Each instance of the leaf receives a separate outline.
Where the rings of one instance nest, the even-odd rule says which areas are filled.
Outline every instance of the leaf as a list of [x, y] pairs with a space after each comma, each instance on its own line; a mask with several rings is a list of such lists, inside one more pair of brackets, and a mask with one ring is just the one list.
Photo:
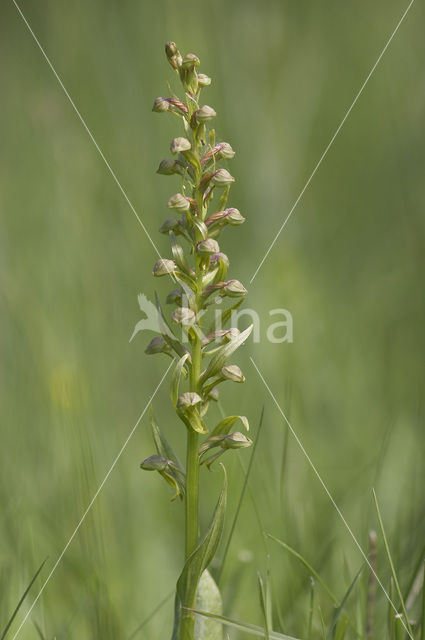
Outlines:
[[155, 419], [151, 404], [150, 406], [150, 421], [155, 445], [158, 455], [168, 463], [165, 469], [158, 470], [161, 476], [174, 488], [176, 492], [171, 501], [173, 501], [178, 497], [183, 499], [186, 489], [186, 475], [184, 469], [175, 453], [165, 437], [162, 433]]
[[216, 426], [210, 435], [212, 437], [218, 435], [225, 435], [229, 433], [232, 427], [236, 421], [240, 420], [244, 426], [247, 431], [249, 431], [249, 423], [247, 418], [244, 416], [235, 415], [237, 416], [229, 416], [220, 421]]
[[218, 210], [220, 211], [225, 209], [229, 193], [230, 189], [230, 185], [225, 188], [221, 197], [218, 204]]
[[192, 222], [193, 220], [193, 225], [197, 228], [201, 235], [201, 239], [206, 239], [208, 236], [208, 230], [204, 222], [198, 218], [194, 217], [193, 216]]
[[155, 444], [158, 454], [167, 459], [172, 460], [182, 473], [184, 473], [184, 469], [177, 456], [174, 452], [171, 446], [165, 437], [162, 433], [155, 419], [152, 408], [152, 405], [150, 405], [150, 419], [153, 436]]
[[155, 302], [158, 313], [160, 324], [160, 329], [161, 333], [171, 348], [181, 357], [187, 352], [184, 346], [173, 337], [174, 335], [169, 324], [166, 319], [163, 312], [157, 292], [155, 292]]
[[176, 409], [178, 415], [183, 422], [189, 430], [192, 430], [203, 435], [207, 434], [208, 430], [206, 425], [202, 418], [198, 409], [195, 405], [190, 407], [187, 407], [183, 410], [179, 408]]
[[213, 356], [206, 369], [201, 375], [202, 382], [204, 382], [209, 378], [219, 373], [229, 357], [233, 354], [236, 349], [244, 343], [249, 336], [252, 330], [254, 325], [252, 324], [244, 331], [230, 340], [227, 344], [223, 345], [215, 355]]
[[29, 584], [25, 590], [17, 605], [3, 631], [0, 637], [0, 640], [4, 640], [18, 612], [30, 590], [35, 581], [40, 573], [46, 562], [47, 557], [42, 563], [31, 580]]
[[[201, 576], [197, 590], [196, 601], [196, 608], [217, 615], [222, 615], [222, 600], [220, 592], [216, 584], [208, 570], [205, 570]], [[210, 618], [196, 617], [195, 622], [194, 640], [222, 640], [223, 636], [222, 625]]]
[[187, 560], [177, 583], [175, 606], [175, 616], [172, 640], [180, 640], [180, 629], [182, 622], [185, 618], [193, 618], [193, 613], [189, 610], [195, 607], [197, 587], [201, 576], [210, 563], [216, 552], [223, 532], [226, 506], [227, 486], [227, 475], [223, 465], [224, 477], [223, 487], [208, 529], [203, 539]]
[[173, 471], [170, 467], [168, 470], [159, 471], [160, 474], [166, 481], [175, 491], [175, 493], [171, 500], [172, 501], [176, 500], [179, 496], [181, 500], [183, 500], [185, 493], [186, 488], [185, 484], [185, 480], [180, 476], [177, 469]]
[[170, 393], [173, 404], [176, 408], [179, 395], [179, 386], [182, 373], [184, 369], [184, 366], [190, 354], [186, 352], [180, 359], [177, 363], [172, 376], [170, 389]]
[[172, 231], [169, 232], [173, 257], [173, 258], [179, 269], [187, 275], [190, 276], [194, 275], [193, 271], [188, 264], [183, 251], [181, 245], [177, 243], [176, 237]]
[[[265, 631], [261, 627], [248, 623], [235, 620], [224, 616], [212, 614], [208, 612], [195, 609], [191, 609], [192, 613], [210, 618], [219, 622], [223, 625], [227, 626], [261, 638], [265, 638]], [[299, 639], [275, 631], [271, 631], [269, 634], [269, 640], [299, 640]]]

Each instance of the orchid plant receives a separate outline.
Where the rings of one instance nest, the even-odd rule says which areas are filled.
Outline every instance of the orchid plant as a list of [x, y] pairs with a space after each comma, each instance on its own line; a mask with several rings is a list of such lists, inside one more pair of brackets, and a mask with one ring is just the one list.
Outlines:
[[252, 327], [241, 332], [235, 328], [226, 328], [234, 310], [241, 305], [247, 294], [245, 287], [236, 279], [228, 279], [229, 259], [220, 249], [217, 239], [226, 228], [239, 226], [245, 221], [238, 209], [227, 206], [230, 188], [235, 179], [221, 163], [233, 158], [235, 154], [229, 142], [216, 142], [215, 130], [209, 126], [216, 116], [215, 109], [201, 102], [201, 92], [212, 83], [208, 76], [199, 72], [200, 60], [193, 54], [181, 55], [173, 41], [165, 46], [167, 59], [181, 81], [185, 99], [176, 96], [155, 98], [153, 112], [171, 114], [179, 119], [183, 135], [173, 138], [170, 148], [172, 157], [161, 160], [158, 174], [177, 177], [180, 183], [180, 191], [168, 199], [168, 208], [175, 214], [164, 221], [160, 230], [170, 238], [172, 258], [160, 258], [153, 267], [153, 276], [172, 278], [173, 288], [165, 300], [173, 309], [169, 317], [163, 310], [157, 295], [156, 303], [160, 320], [160, 334], [154, 337], [146, 349], [147, 354], [163, 353], [172, 358], [171, 400], [175, 411], [184, 428], [187, 441], [186, 463], [182, 465], [158, 425], [151, 410], [151, 422], [156, 452], [141, 463], [141, 468], [148, 471], [157, 471], [174, 490], [174, 499], [182, 499], [185, 507], [185, 553], [183, 570], [177, 582], [172, 640], [222, 639], [221, 625], [214, 621], [195, 617], [194, 609], [198, 608], [217, 614], [221, 613], [220, 591], [208, 570], [223, 534], [227, 484], [225, 467], [223, 488], [206, 532], [201, 537], [199, 521], [199, 474], [201, 468], [208, 468], [227, 451], [249, 447], [253, 442], [243, 431], [233, 431], [236, 424], [241, 422], [244, 432], [250, 428], [246, 416], [232, 415], [224, 417], [212, 428], [208, 427], [207, 414], [211, 402], [218, 401], [219, 386], [226, 382], [243, 383], [245, 378], [240, 368], [229, 361], [232, 355], [248, 338]]

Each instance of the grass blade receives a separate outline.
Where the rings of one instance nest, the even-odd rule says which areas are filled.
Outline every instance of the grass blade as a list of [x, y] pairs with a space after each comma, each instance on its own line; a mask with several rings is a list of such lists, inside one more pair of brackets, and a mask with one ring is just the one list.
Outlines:
[[0, 640], [4, 640], [18, 612], [30, 590], [45, 564], [47, 560], [47, 557], [42, 563], [31, 580], [29, 584], [25, 590], [16, 607], [13, 613], [0, 637]]
[[[267, 638], [266, 631], [259, 626], [244, 622], [237, 621], [227, 617], [212, 614], [199, 610], [191, 609], [191, 611], [197, 615], [200, 615], [211, 618], [227, 626], [261, 638]], [[299, 640], [299, 639], [273, 631], [270, 631], [269, 636], [269, 640]]]
[[265, 591], [263, 580], [261, 575], [258, 571], [258, 579], [260, 602], [261, 609], [263, 616], [265, 629], [264, 630], [264, 637], [266, 640], [270, 640], [269, 627], [268, 613], [267, 612], [268, 608], [267, 601], [267, 597]]
[[269, 538], [274, 541], [281, 546], [296, 558], [306, 567], [309, 572], [321, 585], [334, 603], [335, 605], [339, 606], [339, 601], [326, 584], [317, 572], [313, 568], [303, 556], [296, 551], [291, 547], [281, 540], [273, 536], [272, 534], [266, 533], [265, 535]]
[[411, 626], [408, 618], [405, 604], [396, 573], [391, 554], [383, 523], [383, 522], [378, 502], [375, 490], [373, 490], [373, 495], [375, 503], [377, 514], [378, 519], [381, 531], [383, 538], [385, 548], [390, 566], [395, 588], [400, 601], [401, 606], [402, 610], [405, 620], [406, 629], [411, 638], [413, 638], [413, 634]]
[[339, 606], [336, 610], [334, 614], [332, 622], [327, 637], [329, 639], [334, 636], [334, 632], [336, 628], [339, 619], [344, 609], [346, 603], [354, 586], [356, 583], [363, 569], [363, 564], [357, 573], [354, 578], [346, 592]]
[[136, 629], [132, 633], [129, 637], [129, 640], [133, 640], [138, 634], [154, 617], [162, 608], [172, 597], [175, 591], [174, 588], [152, 611]]
[[46, 639], [38, 623], [34, 620], [33, 622], [37, 632], [40, 639], [41, 640], [46, 640]]

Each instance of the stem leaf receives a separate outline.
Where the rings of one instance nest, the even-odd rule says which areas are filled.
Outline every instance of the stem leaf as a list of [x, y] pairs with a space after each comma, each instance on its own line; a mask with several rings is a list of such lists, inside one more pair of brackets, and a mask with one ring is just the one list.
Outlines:
[[185, 619], [193, 620], [194, 615], [192, 611], [183, 608], [183, 603], [190, 609], [194, 608], [196, 600], [197, 587], [202, 574], [207, 568], [215, 554], [223, 532], [226, 506], [227, 486], [227, 475], [223, 465], [224, 475], [223, 487], [208, 529], [203, 539], [187, 560], [177, 583], [177, 587], [175, 605], [175, 619], [172, 640], [181, 640], [180, 629], [184, 625]]
[[226, 344], [222, 346], [214, 356], [213, 356], [206, 369], [201, 376], [203, 383], [209, 378], [219, 373], [229, 357], [233, 354], [236, 349], [244, 343], [251, 333], [253, 328], [253, 324], [237, 336], [233, 338]]
[[233, 416], [229, 416], [220, 421], [213, 430], [209, 436], [212, 437], [218, 435], [225, 435], [229, 433], [232, 427], [236, 421], [240, 420], [244, 426], [247, 431], [249, 431], [249, 424], [248, 420], [245, 416], [235, 415]]
[[176, 407], [179, 395], [179, 387], [181, 376], [183, 372], [184, 366], [186, 362], [189, 357], [189, 353], [185, 353], [180, 359], [177, 363], [174, 370], [171, 381], [170, 392], [171, 397], [174, 407]]

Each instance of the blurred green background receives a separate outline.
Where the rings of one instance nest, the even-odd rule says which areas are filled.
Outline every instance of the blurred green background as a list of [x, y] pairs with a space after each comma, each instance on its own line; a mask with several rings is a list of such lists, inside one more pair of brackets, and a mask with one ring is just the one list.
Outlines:
[[[262, 340], [237, 352], [248, 381], [223, 397], [224, 410], [247, 415], [255, 432], [263, 405], [265, 417], [249, 483], [222, 578], [226, 614], [261, 625], [255, 572], [272, 565], [276, 626], [300, 637], [306, 632], [309, 574], [281, 549], [263, 541], [262, 529], [283, 539], [310, 560], [340, 598], [363, 561], [354, 544], [249, 361], [252, 354], [365, 550], [369, 529], [376, 527], [371, 488], [376, 487], [402, 583], [412, 569], [424, 540], [424, 391], [425, 347], [424, 250], [425, 86], [424, 5], [416, 1], [252, 286], [247, 283], [408, 4], [399, 0], [281, 1], [148, 2], [99, 0], [64, 2], [21, 0], [20, 6], [161, 253], [168, 255], [167, 239], [157, 233], [179, 181], [154, 174], [160, 160], [168, 155], [169, 140], [180, 133], [178, 120], [150, 113], [154, 97], [167, 94], [173, 75], [163, 53], [163, 43], [173, 38], [183, 52], [195, 52], [213, 83], [203, 96], [216, 110], [218, 138], [229, 141], [238, 153], [230, 168], [237, 179], [231, 201], [247, 217], [244, 227], [225, 232], [221, 248], [231, 257], [231, 274], [250, 288], [247, 304], [261, 314]], [[140, 315], [136, 295], [142, 291], [152, 299], [157, 282], [150, 276], [155, 253], [11, 1], [4, 0], [0, 9], [0, 73], [2, 91], [0, 127], [0, 272], [1, 354], [0, 403], [2, 462], [0, 468], [0, 628], [43, 559], [49, 557], [31, 596], [46, 578], [165, 370], [165, 357], [148, 358], [143, 352], [151, 333], [127, 342]], [[47, 638], [126, 639], [172, 589], [182, 564], [182, 510], [159, 477], [139, 471], [139, 461], [154, 452], [148, 425], [143, 419], [20, 634], [22, 640], [37, 638], [34, 620]], [[294, 344], [270, 345], [265, 338], [270, 308], [289, 308], [294, 318]], [[185, 436], [168, 403], [168, 388], [164, 383], [154, 404], [159, 423], [181, 454]], [[230, 529], [250, 451], [227, 458], [231, 486], [227, 524]], [[171, 599], [137, 637], [159, 640], [169, 636], [172, 613]], [[206, 525], [221, 482], [221, 473], [203, 474], [202, 525]], [[377, 569], [385, 585], [390, 577], [383, 555]], [[317, 595], [328, 618], [330, 605], [324, 593]], [[386, 611], [384, 598], [378, 599], [378, 616]], [[162, 296], [170, 283], [159, 283]]]

